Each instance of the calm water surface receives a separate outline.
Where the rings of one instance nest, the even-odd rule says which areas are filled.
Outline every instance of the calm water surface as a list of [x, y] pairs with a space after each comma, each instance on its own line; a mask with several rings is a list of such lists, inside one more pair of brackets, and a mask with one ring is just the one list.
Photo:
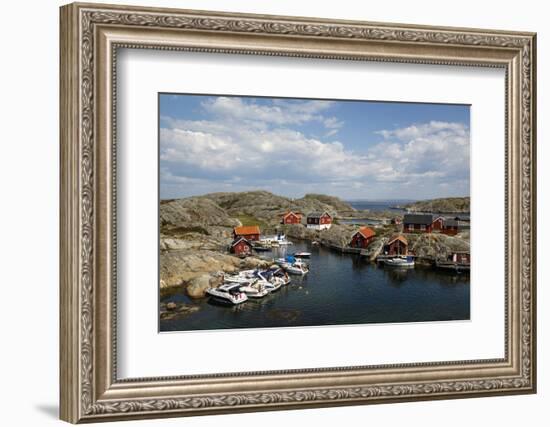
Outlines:
[[[304, 277], [292, 276], [292, 282], [278, 291], [258, 300], [250, 300], [238, 306], [227, 306], [216, 304], [208, 298], [193, 300], [179, 292], [162, 298], [163, 302], [174, 301], [197, 305], [200, 309], [196, 312], [181, 318], [160, 322], [160, 331], [173, 331], [268, 327], [333, 325], [398, 322], [465, 320], [470, 318], [470, 275], [458, 275], [438, 272], [428, 268], [400, 269], [377, 266], [354, 255], [340, 253], [306, 243], [296, 243], [285, 251], [290, 253], [301, 250], [312, 252], [309, 274]], [[274, 253], [267, 252], [267, 256], [284, 256], [285, 249], [279, 249]]]
[[406, 212], [402, 209], [396, 208], [398, 206], [413, 202], [412, 200], [381, 200], [379, 201], [349, 201], [348, 203], [354, 208], [358, 210], [368, 210], [373, 212], [382, 211], [392, 211], [396, 213], [402, 213]]

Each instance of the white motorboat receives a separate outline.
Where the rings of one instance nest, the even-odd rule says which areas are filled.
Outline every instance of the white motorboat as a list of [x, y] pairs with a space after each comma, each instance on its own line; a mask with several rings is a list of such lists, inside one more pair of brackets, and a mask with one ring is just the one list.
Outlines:
[[244, 283], [252, 281], [256, 279], [256, 270], [254, 269], [250, 269], [248, 270], [243, 270], [237, 273], [229, 275], [225, 275], [224, 277], [224, 281], [238, 283]]
[[309, 267], [303, 260], [295, 258], [294, 256], [288, 256], [285, 258], [280, 258], [275, 261], [284, 269], [284, 270], [290, 274], [299, 275], [306, 275], [309, 271]]
[[258, 281], [254, 283], [250, 283], [246, 285], [240, 287], [239, 290], [245, 293], [248, 298], [261, 298], [265, 296], [270, 293], [270, 290], [263, 284]]
[[285, 235], [283, 234], [279, 234], [274, 236], [269, 236], [261, 238], [260, 242], [263, 244], [271, 245], [273, 247], [292, 245], [294, 243], [288, 240], [287, 240]]
[[309, 258], [311, 257], [311, 253], [309, 252], [301, 251], [293, 254], [294, 257], [297, 258]]
[[272, 293], [278, 290], [283, 286], [284, 282], [283, 280], [279, 278], [275, 278], [275, 279], [265, 284], [266, 289], [271, 293]]
[[306, 274], [310, 271], [305, 263], [297, 262], [292, 263], [292, 264], [288, 263], [282, 267], [290, 274], [299, 275], [304, 275]]
[[224, 282], [229, 283], [235, 283], [239, 284], [244, 285], [248, 284], [252, 282], [251, 278], [247, 277], [244, 275], [236, 274], [238, 275], [225, 275], [224, 278]]
[[269, 292], [273, 292], [277, 290], [282, 286], [288, 283], [284, 278], [279, 275], [276, 275], [274, 271], [270, 270], [265, 271], [259, 271], [256, 273], [258, 278], [258, 282], [267, 288]]
[[228, 302], [235, 305], [242, 303], [248, 300], [248, 298], [246, 294], [239, 289], [243, 284], [235, 283], [225, 283], [217, 288], [207, 288], [206, 293], [212, 297], [224, 302]]
[[384, 259], [383, 261], [384, 265], [395, 267], [414, 267], [415, 263], [414, 264], [414, 259], [411, 255], [406, 257], [399, 257]]
[[273, 272], [273, 276], [279, 278], [283, 280], [283, 285], [288, 285], [291, 281], [291, 279], [288, 273], [281, 268], [279, 268]]

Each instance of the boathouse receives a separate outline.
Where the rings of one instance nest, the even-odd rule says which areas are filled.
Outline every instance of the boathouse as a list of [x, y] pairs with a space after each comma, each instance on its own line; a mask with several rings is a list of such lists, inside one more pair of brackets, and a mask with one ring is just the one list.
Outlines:
[[376, 233], [372, 229], [368, 227], [361, 227], [352, 237], [350, 244], [350, 247], [357, 248], [366, 248], [372, 241], [375, 237]]
[[290, 211], [283, 215], [281, 223], [284, 224], [301, 224], [302, 219], [302, 215], [303, 214]]
[[260, 240], [260, 231], [259, 226], [255, 225], [256, 226], [242, 226], [234, 228], [234, 238], [242, 237], [250, 241], [256, 241]]
[[[440, 217], [435, 217], [431, 214], [405, 214], [403, 221], [403, 232], [408, 233], [431, 233], [433, 229], [435, 220], [437, 223]], [[439, 223], [437, 226], [439, 227]]]
[[458, 232], [459, 221], [455, 219], [445, 219], [443, 223], [443, 227], [441, 231], [443, 234], [450, 235], [456, 235]]
[[455, 264], [466, 265], [470, 265], [470, 252], [460, 251], [454, 251], [450, 253], [447, 256], [446, 262], [449, 262]]
[[322, 230], [328, 229], [331, 227], [333, 219], [331, 215], [327, 212], [313, 212], [307, 215], [307, 221], [306, 227], [311, 229]]
[[384, 252], [388, 255], [393, 255], [391, 256], [400, 255], [408, 255], [408, 241], [403, 235], [399, 235], [394, 237], [389, 241], [385, 247], [385, 251]]
[[457, 251], [453, 252], [449, 255], [448, 260], [454, 263], [468, 265], [470, 264], [470, 253], [468, 252], [462, 252]]
[[249, 255], [252, 251], [252, 245], [250, 241], [242, 237], [238, 237], [232, 242], [231, 247], [231, 252], [238, 256], [244, 256]]

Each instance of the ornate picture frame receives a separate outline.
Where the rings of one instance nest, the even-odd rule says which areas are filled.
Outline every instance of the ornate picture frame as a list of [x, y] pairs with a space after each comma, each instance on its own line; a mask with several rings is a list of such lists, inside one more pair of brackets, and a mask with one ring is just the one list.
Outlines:
[[[529, 393], [536, 392], [536, 172], [535, 168], [536, 148], [536, 34], [528, 33], [254, 15], [76, 3], [61, 7], [60, 124], [61, 145], [60, 354], [61, 418], [71, 423], [285, 409]], [[116, 291], [116, 66], [118, 48], [172, 50], [327, 59], [500, 67], [506, 71], [506, 134], [505, 291], [505, 357], [501, 359], [308, 369], [122, 380], [117, 378]]]

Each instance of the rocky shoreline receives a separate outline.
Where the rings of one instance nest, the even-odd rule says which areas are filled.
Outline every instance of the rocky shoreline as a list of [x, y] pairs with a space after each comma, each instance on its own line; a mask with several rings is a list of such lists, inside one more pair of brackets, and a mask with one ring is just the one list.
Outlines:
[[[350, 237], [358, 230], [356, 225], [338, 223], [339, 218], [357, 218], [366, 215], [389, 220], [388, 216], [356, 210], [348, 204], [334, 197], [321, 195], [307, 195], [301, 199], [289, 199], [266, 192], [248, 192], [244, 193], [220, 193], [160, 202], [160, 274], [161, 295], [179, 288], [192, 298], [204, 298], [206, 289], [221, 283], [223, 273], [231, 273], [244, 269], [269, 267], [272, 263], [258, 256], [239, 258], [229, 253], [233, 228], [242, 225], [246, 220], [262, 224], [262, 234], [284, 233], [290, 239], [298, 239], [311, 242], [315, 241], [326, 247], [344, 252], [359, 252], [349, 247]], [[405, 234], [411, 248], [419, 257], [433, 257], [445, 251], [469, 249], [469, 233], [462, 233], [456, 236], [449, 236], [437, 234]], [[281, 214], [291, 209], [302, 212], [328, 211], [337, 219], [330, 229], [321, 231], [309, 229], [302, 225], [280, 225]], [[390, 238], [401, 231], [401, 226], [386, 224], [372, 226], [376, 232], [376, 238], [362, 254], [372, 261], [379, 255]], [[167, 317], [175, 315], [172, 310], [166, 309]], [[177, 315], [184, 315], [184, 310]]]

